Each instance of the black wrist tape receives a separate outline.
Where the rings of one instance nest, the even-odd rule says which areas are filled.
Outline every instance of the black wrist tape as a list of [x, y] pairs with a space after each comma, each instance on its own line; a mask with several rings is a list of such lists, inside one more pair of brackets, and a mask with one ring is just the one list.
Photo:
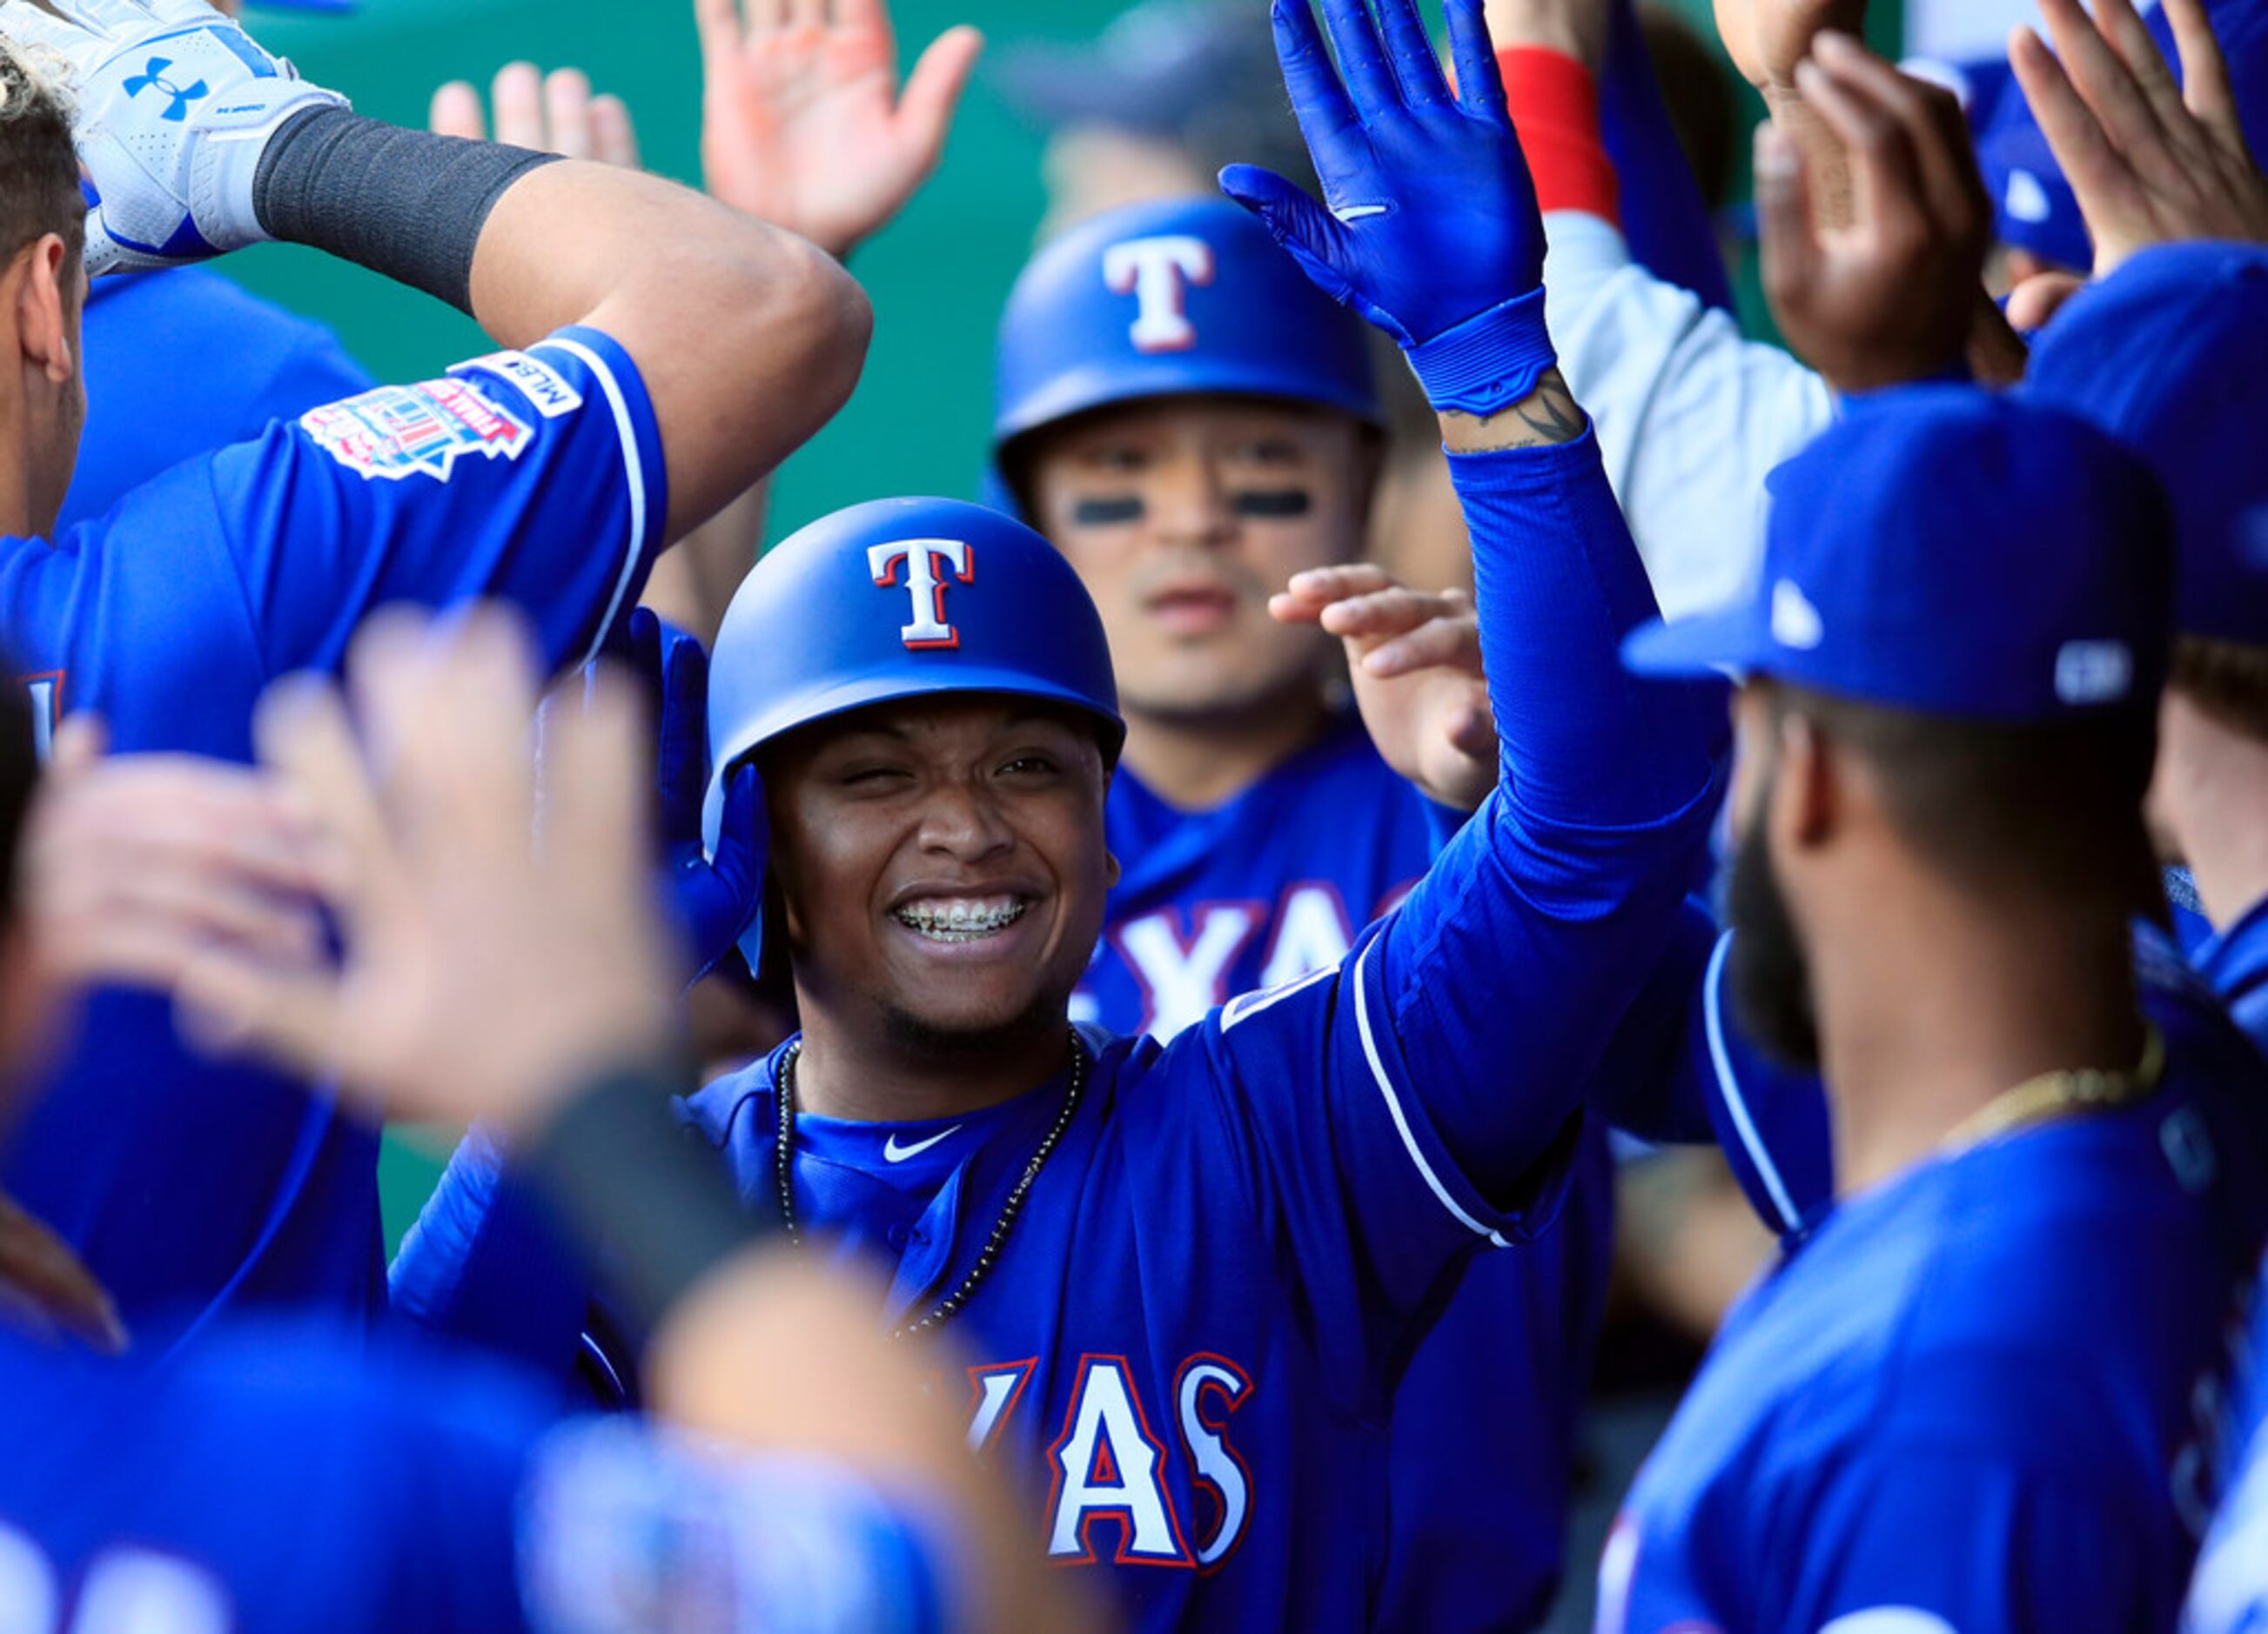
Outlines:
[[640, 1331], [651, 1334], [676, 1299], [704, 1274], [751, 1242], [760, 1224], [745, 1212], [717, 1154], [676, 1121], [671, 1096], [691, 1086], [688, 1077], [669, 1069], [652, 1068], [609, 1073], [577, 1095], [519, 1149], [519, 1167], [590, 1250], [602, 1250]]
[[254, 177], [254, 208], [263, 228], [274, 238], [320, 249], [438, 298], [470, 313], [470, 271], [479, 236], [495, 203], [520, 175], [558, 157], [404, 129], [357, 115], [343, 108], [324, 107], [289, 119], [269, 142]]

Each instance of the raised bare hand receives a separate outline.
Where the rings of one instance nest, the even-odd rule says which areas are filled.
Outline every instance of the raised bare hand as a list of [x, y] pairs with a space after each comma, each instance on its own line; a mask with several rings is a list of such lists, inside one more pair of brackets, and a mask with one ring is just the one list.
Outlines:
[[1798, 94], [1845, 151], [1852, 183], [1852, 220], [1844, 226], [1817, 219], [1806, 154], [1772, 124], [1759, 129], [1756, 153], [1757, 200], [1764, 237], [1764, 281], [1777, 319], [1793, 349], [1846, 394], [1927, 377], [1954, 366], [1966, 353], [1978, 307], [1992, 212], [1971, 151], [1962, 114], [1949, 92], [1901, 74], [1846, 34], [1827, 33], [1795, 73]]
[[709, 193], [726, 204], [805, 236], [840, 257], [895, 217], [934, 168], [983, 40], [972, 26], [950, 28], [924, 50], [900, 91], [891, 22], [883, 0], [748, 1], [738, 0], [695, 0], [704, 72], [703, 157]]
[[1344, 641], [1359, 707], [1373, 742], [1390, 767], [1438, 803], [1462, 811], [1474, 810], [1498, 783], [1498, 744], [1482, 670], [1477, 622], [1470, 597], [1459, 589], [1430, 593], [1408, 588], [1381, 567], [1364, 563], [1311, 570], [1293, 577], [1286, 591], [1271, 598], [1270, 612], [1280, 622], [1316, 624]]
[[296, 788], [321, 826], [316, 875], [344, 940], [343, 961], [261, 960], [219, 949], [191, 966], [178, 990], [186, 1019], [203, 1042], [258, 1050], [309, 1076], [328, 1076], [390, 1115], [524, 1124], [609, 1067], [644, 1065], [669, 1048], [679, 978], [651, 887], [644, 710], [623, 675], [571, 680], [542, 723], [541, 822], [534, 732], [537, 673], [530, 639], [514, 615], [486, 608], [443, 626], [405, 613], [379, 615], [357, 640], [350, 664], [355, 712], [331, 684], [301, 677], [270, 690], [254, 721], [263, 765]]
[[[522, 62], [508, 64], [497, 74], [491, 87], [496, 142], [636, 170], [641, 163], [632, 118], [623, 100], [614, 95], [593, 96], [589, 77], [579, 69], [562, 69], [542, 76], [533, 63]], [[480, 141], [488, 137], [479, 92], [468, 81], [453, 81], [438, 87], [432, 99], [428, 123], [434, 133]]]
[[2227, 67], [2202, 0], [2164, 0], [2184, 75], [2180, 85], [2130, 0], [2097, 0], [2093, 18], [2074, 0], [2040, 0], [2056, 49], [2052, 53], [2032, 29], [2020, 27], [2010, 38], [2010, 59], [2033, 113], [2076, 195], [2095, 247], [2095, 276], [2102, 277], [2139, 251], [2154, 244], [2195, 239], [2268, 242], [2268, 184], [2246, 144]]
[[1857, 35], [1862, 32], [1867, 0], [1714, 0], [1714, 11], [1720, 37], [1738, 71], [1759, 91], [1793, 89], [1798, 65], [1808, 56], [1818, 36], [1830, 30]]

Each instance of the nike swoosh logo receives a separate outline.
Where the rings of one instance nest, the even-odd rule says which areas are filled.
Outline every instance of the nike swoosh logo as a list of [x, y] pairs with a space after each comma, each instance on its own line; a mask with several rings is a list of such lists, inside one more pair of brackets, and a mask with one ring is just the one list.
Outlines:
[[1349, 223], [1385, 214], [1389, 207], [1384, 204], [1367, 204], [1349, 206], [1334, 211], [1335, 217], [1343, 223]]
[[909, 1159], [932, 1148], [957, 1132], [962, 1126], [957, 1125], [934, 1136], [908, 1145], [901, 1145], [895, 1133], [886, 1142], [884, 1155], [887, 1163], [897, 1164]]

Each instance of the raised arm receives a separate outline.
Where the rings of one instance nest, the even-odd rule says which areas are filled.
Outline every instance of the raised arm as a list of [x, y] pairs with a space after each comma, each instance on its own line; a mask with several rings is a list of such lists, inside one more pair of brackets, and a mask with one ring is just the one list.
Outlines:
[[1405, 1104], [1414, 1100], [1453, 1163], [1490, 1201], [1505, 1202], [1557, 1136], [1615, 1022], [1667, 943], [1705, 847], [1722, 719], [1705, 691], [1649, 697], [1619, 674], [1618, 643], [1655, 605], [1581, 414], [1558, 374], [1543, 317], [1543, 229], [1476, 0], [1448, 0], [1447, 10], [1459, 92], [1450, 94], [1410, 0], [1382, 0], [1374, 26], [1358, 0], [1326, 0], [1344, 83], [1304, 5], [1278, 5], [1276, 16], [1287, 81], [1324, 185], [1328, 210], [1266, 173], [1232, 167], [1223, 187], [1256, 210], [1318, 282], [1398, 340], [1437, 409], [1473, 543], [1481, 644], [1500, 749], [1498, 789], [1359, 962], [1366, 1045]]
[[[834, 261], [807, 242], [652, 176], [394, 128], [352, 114], [335, 94], [306, 84], [200, 0], [57, 0], [52, 13], [25, 0], [7, 0], [0, 21], [9, 38], [45, 47], [67, 66], [82, 130], [82, 158], [101, 200], [88, 219], [86, 261], [91, 273], [193, 261], [269, 238], [310, 244], [464, 307], [504, 346], [523, 347], [569, 325], [588, 325], [613, 337], [639, 370], [659, 426], [668, 474], [667, 536], [681, 534], [762, 475], [835, 412], [857, 379], [871, 322], [863, 294]], [[211, 92], [182, 108], [133, 93], [145, 45], [161, 37], [177, 77], [202, 79]]]

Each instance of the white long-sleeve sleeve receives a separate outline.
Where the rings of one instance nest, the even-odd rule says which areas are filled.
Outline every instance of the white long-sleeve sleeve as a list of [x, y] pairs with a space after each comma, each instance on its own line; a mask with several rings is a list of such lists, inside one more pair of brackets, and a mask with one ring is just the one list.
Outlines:
[[1724, 604], [1743, 592], [1758, 568], [1768, 507], [1765, 477], [1833, 423], [1836, 402], [1824, 381], [1783, 350], [1744, 340], [1734, 319], [1634, 263], [1618, 228], [1587, 212], [1556, 211], [1548, 216], [1547, 314], [1561, 367], [1575, 396], [1594, 421], [1609, 480], [1625, 514], [1665, 617], [1675, 619]]

